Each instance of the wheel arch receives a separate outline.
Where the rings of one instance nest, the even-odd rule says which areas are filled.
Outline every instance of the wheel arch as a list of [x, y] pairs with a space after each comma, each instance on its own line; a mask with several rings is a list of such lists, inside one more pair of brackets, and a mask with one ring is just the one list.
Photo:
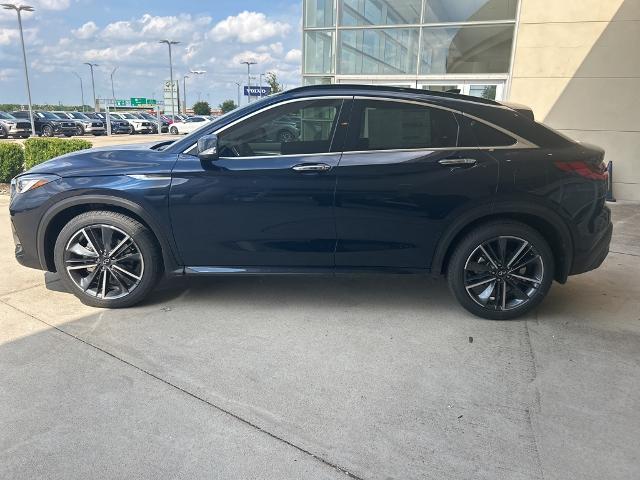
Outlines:
[[475, 210], [459, 218], [445, 230], [438, 243], [432, 262], [431, 271], [440, 274], [446, 273], [448, 263], [458, 242], [470, 231], [487, 222], [503, 219], [518, 221], [533, 228], [543, 236], [551, 248], [556, 266], [555, 280], [561, 283], [566, 282], [571, 267], [573, 256], [573, 241], [568, 227], [559, 215], [547, 207], [529, 204], [508, 203], [501, 205], [496, 205], [489, 211], [479, 211]]
[[55, 271], [53, 248], [58, 235], [66, 223], [72, 218], [87, 211], [104, 210], [118, 212], [133, 218], [147, 227], [155, 237], [162, 254], [164, 272], [174, 272], [181, 269], [180, 263], [176, 255], [176, 250], [172, 239], [168, 239], [166, 235], [162, 233], [162, 229], [158, 221], [153, 218], [143, 207], [128, 199], [106, 195], [90, 195], [86, 196], [68, 198], [52, 206], [43, 216], [38, 228], [37, 237], [37, 246], [39, 260], [43, 269], [49, 271]]

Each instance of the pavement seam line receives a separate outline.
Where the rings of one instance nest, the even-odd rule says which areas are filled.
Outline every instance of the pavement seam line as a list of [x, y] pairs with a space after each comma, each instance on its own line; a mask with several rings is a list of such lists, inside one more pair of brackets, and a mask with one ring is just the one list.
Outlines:
[[211, 402], [206, 399], [183, 388], [108, 351], [103, 348], [43, 320], [8, 303], [0, 298], [1, 303], [65, 335], [107, 355], [112, 358], [133, 368], [187, 395], [235, 419], [248, 426], [253, 428], [282, 443], [304, 454], [309, 456], [323, 464], [330, 467], [352, 479], [357, 480], [364, 480], [364, 479], [310, 451], [265, 429], [254, 423], [230, 411]]

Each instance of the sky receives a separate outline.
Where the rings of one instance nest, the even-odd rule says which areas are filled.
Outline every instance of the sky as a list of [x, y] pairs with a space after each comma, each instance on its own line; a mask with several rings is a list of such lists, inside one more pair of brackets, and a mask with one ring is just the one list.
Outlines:
[[[215, 106], [224, 100], [237, 98], [236, 82], [247, 83], [247, 70], [241, 61], [251, 59], [259, 63], [252, 67], [252, 76], [273, 70], [288, 88], [301, 84], [301, 0], [258, 1], [254, 0], [157, 0], [151, 1], [129, 0], [4, 0], [8, 2], [30, 5], [37, 10], [33, 13], [22, 12], [33, 103], [81, 104], [80, 82], [73, 72], [78, 73], [83, 79], [85, 104], [92, 104], [90, 68], [82, 62], [98, 63], [95, 69], [95, 87], [97, 97], [111, 97], [111, 73], [115, 66], [114, 85], [116, 98], [144, 97], [162, 99], [162, 83], [169, 78], [168, 46], [157, 42], [162, 39], [181, 41], [173, 49], [174, 79], [181, 78], [192, 70], [205, 70], [207, 74], [191, 76], [187, 81], [187, 104], [191, 105], [200, 98]], [[26, 103], [27, 99], [16, 11], [0, 10], [0, 103]]]

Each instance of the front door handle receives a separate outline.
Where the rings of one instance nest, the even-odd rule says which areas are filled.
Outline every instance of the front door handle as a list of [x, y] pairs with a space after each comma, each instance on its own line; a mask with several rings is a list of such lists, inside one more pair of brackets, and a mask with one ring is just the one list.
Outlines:
[[448, 159], [439, 160], [438, 164], [445, 166], [471, 166], [476, 164], [477, 160], [473, 158], [452, 158]]
[[329, 164], [319, 163], [317, 164], [301, 164], [293, 166], [292, 169], [296, 171], [303, 172], [322, 172], [330, 170], [332, 168]]

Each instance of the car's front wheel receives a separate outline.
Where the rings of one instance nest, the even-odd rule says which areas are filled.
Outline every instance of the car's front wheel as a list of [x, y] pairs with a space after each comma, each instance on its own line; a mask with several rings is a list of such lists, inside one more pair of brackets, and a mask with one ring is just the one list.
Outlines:
[[178, 135], [179, 133], [179, 131], [177, 127], [173, 126], [170, 129], [170, 133], [174, 135]]
[[547, 294], [554, 276], [554, 259], [548, 243], [536, 230], [522, 223], [507, 220], [488, 223], [479, 227], [472, 231], [458, 243], [449, 262], [447, 274], [450, 289], [462, 306], [470, 312], [482, 318], [501, 320], [513, 319], [522, 315], [539, 305]]
[[146, 227], [136, 220], [120, 213], [108, 211], [91, 211], [79, 215], [67, 223], [58, 236], [54, 249], [54, 258], [56, 269], [68, 290], [73, 293], [85, 304], [96, 307], [117, 308], [130, 306], [142, 300], [153, 288], [161, 270], [161, 256], [154, 236]]

